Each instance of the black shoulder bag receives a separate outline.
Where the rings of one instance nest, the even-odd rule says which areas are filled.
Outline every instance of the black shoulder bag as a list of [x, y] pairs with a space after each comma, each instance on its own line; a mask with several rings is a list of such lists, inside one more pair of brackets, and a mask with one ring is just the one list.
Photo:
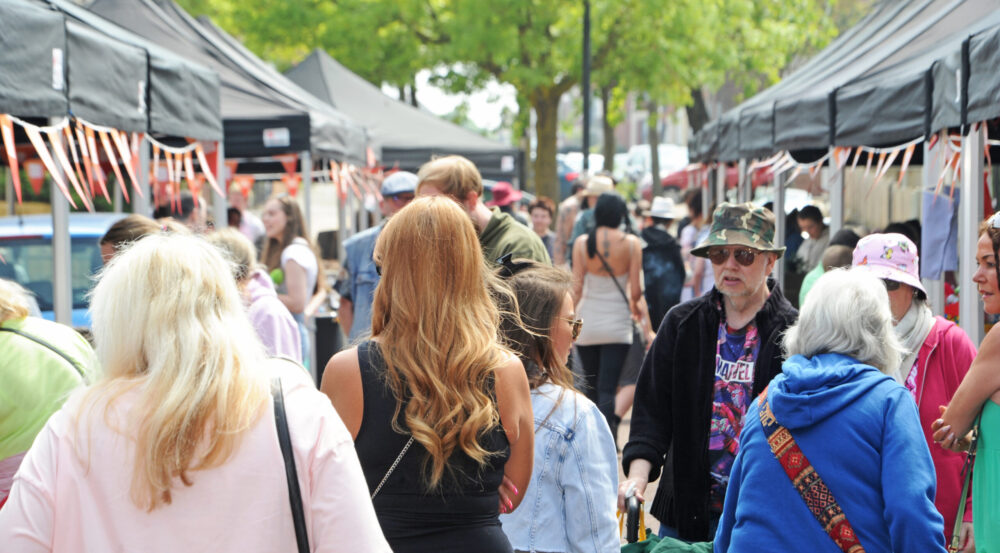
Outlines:
[[299, 483], [285, 410], [281, 383], [278, 378], [273, 378], [271, 382], [271, 392], [273, 399], [275, 419], [279, 442], [284, 462], [288, 491], [296, 537], [298, 553], [310, 553], [308, 538]]

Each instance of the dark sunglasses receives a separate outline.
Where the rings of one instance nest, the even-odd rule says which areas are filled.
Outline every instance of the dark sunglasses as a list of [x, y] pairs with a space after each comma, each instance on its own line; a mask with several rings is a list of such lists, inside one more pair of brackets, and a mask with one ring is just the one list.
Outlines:
[[885, 286], [886, 290], [890, 292], [898, 290], [902, 284], [900, 282], [888, 279], [881, 279]]
[[581, 318], [572, 319], [563, 317], [559, 317], [560, 319], [572, 324], [572, 332], [571, 336], [574, 341], [577, 339], [582, 329], [583, 321]]
[[379, 263], [375, 263], [375, 268], [377, 275], [381, 277], [382, 275], [381, 265]]
[[400, 193], [398, 194], [394, 194], [385, 196], [386, 198], [402, 202], [409, 202], [416, 198], [414, 193]]
[[[749, 248], [737, 248], [732, 250], [733, 255], [737, 263], [743, 266], [749, 266], [753, 264], [758, 253], [757, 251]], [[713, 265], [722, 265], [728, 260], [731, 250], [726, 248], [713, 248], [708, 251], [707, 256]]]

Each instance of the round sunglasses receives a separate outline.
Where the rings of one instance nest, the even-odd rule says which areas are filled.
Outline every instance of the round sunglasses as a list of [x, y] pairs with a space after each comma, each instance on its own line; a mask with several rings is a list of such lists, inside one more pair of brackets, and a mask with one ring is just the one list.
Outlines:
[[736, 248], [731, 250], [727, 248], [718, 247], [720, 248], [712, 248], [708, 250], [707, 256], [713, 265], [723, 265], [728, 259], [731, 251], [737, 263], [743, 266], [749, 266], [753, 264], [758, 253], [762, 253], [750, 248]]
[[890, 292], [898, 290], [902, 284], [900, 282], [888, 279], [881, 279], [887, 291]]
[[572, 332], [571, 336], [574, 341], [577, 339], [582, 329], [583, 321], [581, 318], [577, 318], [573, 319], [564, 317], [559, 317], [559, 319], [563, 320], [572, 324]]

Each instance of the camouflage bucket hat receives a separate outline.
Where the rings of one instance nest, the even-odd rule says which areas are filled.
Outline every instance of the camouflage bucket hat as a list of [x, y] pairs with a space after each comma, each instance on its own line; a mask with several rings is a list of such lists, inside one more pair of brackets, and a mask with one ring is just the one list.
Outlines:
[[760, 251], [776, 253], [780, 258], [786, 248], [774, 246], [775, 216], [771, 211], [761, 207], [756, 207], [749, 203], [738, 204], [722, 203], [713, 211], [713, 222], [708, 237], [695, 248], [691, 250], [691, 254], [701, 257], [707, 257], [708, 251], [712, 246], [746, 246]]

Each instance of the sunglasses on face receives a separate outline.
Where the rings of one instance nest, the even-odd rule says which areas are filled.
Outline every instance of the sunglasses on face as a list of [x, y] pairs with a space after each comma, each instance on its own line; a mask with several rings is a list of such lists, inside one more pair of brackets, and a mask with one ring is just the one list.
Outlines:
[[414, 193], [400, 193], [386, 196], [386, 198], [399, 202], [409, 202], [416, 198]]
[[572, 319], [563, 317], [559, 317], [560, 319], [572, 324], [572, 332], [571, 336], [574, 341], [578, 338], [582, 328], [583, 320], [579, 318]]
[[881, 279], [887, 291], [890, 292], [898, 290], [902, 284], [900, 282], [888, 279]]
[[730, 250], [726, 248], [713, 248], [708, 251], [707, 256], [713, 265], [723, 265], [728, 259], [731, 251], [736, 262], [743, 266], [749, 266], [754, 263], [756, 256], [759, 252], [750, 248], [737, 248]]
[[381, 264], [377, 263], [375, 263], [375, 269], [378, 276], [381, 277], [382, 275]]

